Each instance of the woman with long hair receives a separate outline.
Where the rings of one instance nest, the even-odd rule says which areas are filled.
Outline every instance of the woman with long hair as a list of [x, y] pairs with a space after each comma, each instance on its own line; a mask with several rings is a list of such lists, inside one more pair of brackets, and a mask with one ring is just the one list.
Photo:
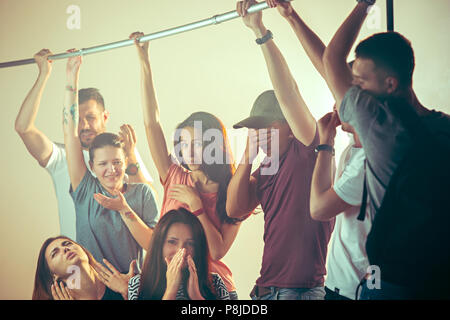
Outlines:
[[164, 215], [156, 226], [143, 268], [142, 274], [130, 279], [128, 287], [128, 300], [137, 300], [229, 300], [229, 294], [225, 285], [219, 275], [209, 272], [209, 252], [205, 233], [199, 219], [186, 209], [180, 208], [176, 210], [171, 210]]
[[131, 262], [128, 274], [120, 274], [108, 261], [104, 260], [110, 269], [105, 268], [95, 260], [91, 253], [82, 246], [65, 236], [58, 236], [45, 240], [39, 252], [32, 298], [34, 300], [116, 300], [127, 299], [127, 287], [129, 279], [134, 275], [136, 266], [136, 261]]
[[170, 210], [184, 207], [198, 217], [205, 231], [212, 260], [211, 269], [222, 277], [233, 299], [237, 299], [231, 271], [220, 259], [225, 256], [235, 239], [240, 227], [240, 220], [228, 218], [226, 211], [226, 205], [227, 187], [235, 169], [232, 155], [224, 126], [218, 118], [208, 112], [195, 112], [178, 126], [174, 143], [177, 163], [169, 153], [159, 117], [159, 109], [153, 84], [148, 52], [148, 42], [141, 45], [137, 39], [144, 34], [136, 31], [129, 36], [135, 40], [141, 67], [141, 79], [144, 121], [150, 151], [164, 188], [164, 196], [161, 213], [161, 217]]
[[[96, 136], [88, 132], [79, 131], [79, 126], [84, 126], [86, 121], [90, 121], [91, 107], [79, 110], [77, 89], [81, 61], [81, 57], [73, 57], [68, 59], [67, 66], [67, 79], [64, 102], [63, 118], [64, 138], [70, 181], [70, 193], [74, 201], [76, 212], [76, 225], [77, 241], [89, 250], [97, 261], [102, 261], [104, 257], [113, 264], [122, 273], [126, 272], [131, 261], [137, 259], [140, 266], [143, 259], [143, 249], [147, 249], [159, 213], [150, 187], [143, 183], [125, 183], [124, 178], [128, 160], [120, 137], [112, 133], [102, 133]], [[93, 140], [89, 149], [89, 162], [92, 172], [88, 169], [84, 160], [79, 135]], [[80, 117], [82, 111], [86, 116]]]

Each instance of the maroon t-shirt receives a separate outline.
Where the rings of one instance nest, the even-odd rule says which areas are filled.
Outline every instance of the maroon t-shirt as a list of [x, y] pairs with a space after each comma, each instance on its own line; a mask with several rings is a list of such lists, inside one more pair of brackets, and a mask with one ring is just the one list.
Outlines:
[[259, 277], [256, 282], [259, 286], [267, 287], [272, 286], [284, 288], [310, 288], [323, 286], [324, 281], [327, 247], [334, 224], [334, 219], [329, 222], [314, 221], [311, 217], [309, 208], [311, 180], [316, 158], [315, 148], [319, 142], [318, 131], [310, 146], [306, 146], [296, 139], [292, 139], [287, 151], [280, 157], [279, 168], [275, 175], [260, 175], [262, 165], [252, 174], [257, 180], [257, 195], [264, 213], [265, 226], [264, 231], [264, 248], [262, 265]]

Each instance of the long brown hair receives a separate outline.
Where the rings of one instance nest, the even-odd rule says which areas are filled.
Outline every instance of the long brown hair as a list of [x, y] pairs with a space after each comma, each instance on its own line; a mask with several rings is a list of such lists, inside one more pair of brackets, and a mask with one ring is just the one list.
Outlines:
[[[201, 224], [197, 217], [187, 210], [182, 208], [168, 212], [160, 219], [154, 231], [149, 249], [142, 270], [138, 299], [143, 300], [161, 300], [166, 290], [166, 276], [167, 266], [163, 254], [163, 247], [166, 240], [167, 234], [171, 226], [176, 223], [181, 223], [187, 225], [191, 230], [194, 241], [194, 254], [193, 258], [197, 271], [200, 292], [205, 299], [216, 299], [216, 295], [212, 289], [212, 279], [209, 270], [209, 252], [205, 233]], [[186, 283], [189, 275], [189, 271], [185, 270], [183, 276], [183, 283]]]
[[[203, 149], [213, 143], [217, 144], [221, 149], [223, 156], [220, 163], [214, 163], [208, 164], [202, 161], [200, 168], [207, 176], [211, 180], [219, 184], [219, 187], [216, 206], [216, 211], [221, 222], [222, 223], [234, 224], [241, 220], [228, 217], [226, 210], [227, 189], [230, 181], [236, 169], [234, 164], [234, 160], [225, 127], [221, 121], [217, 117], [210, 113], [204, 112], [195, 112], [177, 126], [176, 130], [182, 129], [188, 127], [195, 128], [195, 122], [201, 122], [202, 126], [202, 137], [204, 136], [206, 131], [210, 129], [215, 129], [221, 131], [221, 141], [214, 141], [207, 143], [203, 142]], [[176, 151], [175, 155], [180, 164], [187, 169], [189, 169], [185, 162]], [[174, 139], [174, 146], [177, 147], [181, 141], [181, 137], [178, 137], [178, 139]]]
[[51, 286], [53, 282], [53, 277], [47, 262], [45, 255], [46, 250], [49, 245], [54, 241], [60, 239], [66, 239], [81, 247], [88, 257], [90, 266], [94, 266], [95, 259], [89, 251], [79, 244], [71, 239], [65, 236], [58, 236], [56, 237], [48, 238], [42, 245], [39, 253], [35, 277], [34, 286], [32, 297], [32, 300], [54, 300], [51, 291]]

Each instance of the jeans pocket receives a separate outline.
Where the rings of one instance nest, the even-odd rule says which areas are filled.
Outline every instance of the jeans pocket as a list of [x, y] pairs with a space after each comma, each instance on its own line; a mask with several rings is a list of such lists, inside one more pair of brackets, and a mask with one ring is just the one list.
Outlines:
[[316, 288], [312, 288], [306, 291], [302, 294], [302, 300], [324, 300], [325, 296], [325, 291], [324, 287], [314, 287]]

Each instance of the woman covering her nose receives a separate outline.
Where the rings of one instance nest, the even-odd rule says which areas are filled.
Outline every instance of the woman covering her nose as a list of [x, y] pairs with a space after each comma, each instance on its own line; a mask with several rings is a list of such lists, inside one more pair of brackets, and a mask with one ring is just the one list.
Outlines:
[[210, 273], [208, 264], [209, 252], [205, 232], [198, 218], [184, 208], [168, 212], [163, 216], [155, 228], [152, 240], [143, 268], [142, 274], [130, 279], [128, 287], [128, 300], [230, 300], [229, 293], [224, 283], [219, 275], [215, 273]]

